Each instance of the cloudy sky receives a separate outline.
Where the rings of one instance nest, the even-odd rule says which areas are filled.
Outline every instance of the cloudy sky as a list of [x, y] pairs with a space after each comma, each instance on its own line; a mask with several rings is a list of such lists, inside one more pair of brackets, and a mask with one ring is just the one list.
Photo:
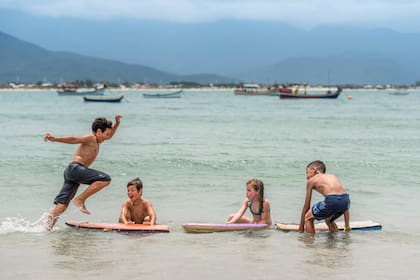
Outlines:
[[123, 19], [156, 20], [190, 23], [209, 22], [228, 19], [278, 21], [284, 22], [296, 27], [309, 29], [324, 24], [338, 24], [376, 28], [381, 27], [390, 28], [396, 31], [405, 32], [420, 32], [420, 0], [285, 0], [58, 0], [0, 0], [0, 9], [8, 9], [21, 11], [34, 15], [58, 18], [62, 17], [100, 20], [118, 20]]

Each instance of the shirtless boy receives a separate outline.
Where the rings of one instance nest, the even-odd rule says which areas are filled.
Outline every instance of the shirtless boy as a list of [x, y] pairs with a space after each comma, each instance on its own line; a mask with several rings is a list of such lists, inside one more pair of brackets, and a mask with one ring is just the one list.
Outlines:
[[122, 208], [119, 220], [120, 223], [129, 224], [146, 224], [155, 225], [156, 221], [156, 215], [151, 202], [147, 200], [142, 198], [143, 188], [142, 182], [138, 177], [128, 182], [127, 187], [127, 194], [129, 198], [123, 202]]
[[[338, 232], [338, 227], [334, 221], [339, 217], [344, 214], [345, 224], [345, 230], [350, 230], [349, 223], [349, 215], [350, 199], [339, 179], [335, 175], [329, 174], [325, 174], [326, 170], [325, 164], [321, 161], [313, 161], [306, 167], [307, 182], [305, 203], [302, 210], [299, 231], [305, 231], [311, 234], [315, 234], [314, 224], [314, 220], [325, 220], [325, 221], [331, 232]], [[322, 194], [326, 199], [317, 203], [312, 206], [312, 209], [310, 209], [311, 198], [313, 189]]]
[[[101, 143], [112, 138], [120, 124], [121, 115], [115, 115], [115, 125], [110, 121], [105, 118], [96, 118], [92, 124], [92, 133], [82, 136], [74, 136], [56, 137], [49, 133], [44, 134], [44, 141], [57, 142], [69, 144], [79, 144], [71, 162], [64, 171], [64, 183], [62, 189], [56, 197], [54, 201], [56, 205], [50, 212], [46, 226], [47, 230], [51, 230], [61, 214], [66, 210], [72, 198], [74, 204], [82, 212], [86, 214], [90, 214], [85, 205], [85, 200], [92, 195], [109, 185], [111, 181], [111, 177], [107, 174], [103, 172], [89, 168], [89, 167], [95, 160], [99, 152], [99, 147]], [[75, 195], [80, 184], [86, 184], [90, 186], [77, 197], [73, 198]]]

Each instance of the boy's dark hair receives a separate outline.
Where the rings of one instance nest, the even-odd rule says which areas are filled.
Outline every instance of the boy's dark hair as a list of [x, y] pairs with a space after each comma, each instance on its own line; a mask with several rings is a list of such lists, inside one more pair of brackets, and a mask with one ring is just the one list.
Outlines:
[[137, 178], [131, 180], [127, 183], [127, 187], [131, 186], [132, 185], [136, 186], [137, 191], [141, 190], [143, 187], [142, 181], [137, 177]]
[[92, 124], [92, 132], [96, 132], [99, 128], [103, 133], [107, 128], [112, 128], [112, 121], [110, 121], [103, 117], [99, 117], [95, 119]]
[[324, 173], [326, 172], [326, 168], [325, 164], [321, 161], [319, 160], [315, 160], [317, 161], [314, 161], [308, 164], [307, 169], [311, 167], [312, 167], [318, 170], [319, 172]]

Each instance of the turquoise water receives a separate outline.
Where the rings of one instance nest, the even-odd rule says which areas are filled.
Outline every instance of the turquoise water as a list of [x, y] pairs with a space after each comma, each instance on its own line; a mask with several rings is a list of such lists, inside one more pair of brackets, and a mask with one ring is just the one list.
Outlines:
[[[125, 98], [121, 104], [84, 103], [81, 97], [58, 96], [55, 92], [0, 92], [0, 121], [2, 125], [0, 141], [0, 267], [0, 279], [73, 279], [76, 274], [84, 279], [140, 277], [144, 279], [264, 279], [330, 277], [342, 279], [364, 279], [371, 277], [386, 279], [415, 279], [419, 273], [420, 249], [420, 217], [417, 200], [420, 195], [420, 114], [418, 108], [420, 92], [411, 92], [406, 96], [393, 96], [384, 91], [346, 91], [336, 100], [281, 100], [275, 97], [236, 96], [231, 92], [185, 92], [181, 99], [144, 99], [141, 92], [125, 92]], [[298, 233], [287, 233], [274, 230], [241, 233], [191, 234], [183, 233], [182, 222], [224, 222], [228, 214], [237, 212], [245, 196], [245, 182], [254, 176], [264, 181], [274, 221], [298, 222], [305, 195], [305, 167], [311, 160], [321, 159], [326, 163], [328, 172], [338, 175], [351, 195], [351, 220], [375, 220], [383, 225], [383, 231], [340, 233], [334, 235], [319, 232], [314, 238]], [[44, 232], [41, 224], [62, 184], [62, 172], [72, 157], [76, 146], [57, 143], [45, 143], [42, 138], [46, 131], [58, 136], [89, 133], [91, 123], [96, 116], [103, 116], [113, 119], [117, 113], [124, 116], [119, 130], [113, 139], [101, 145], [101, 152], [92, 167], [106, 171], [113, 177], [112, 184], [89, 199], [86, 204], [92, 215], [86, 216], [71, 205], [51, 233]], [[64, 225], [65, 220], [100, 222], [113, 222], [117, 220], [122, 202], [126, 197], [126, 183], [137, 175], [144, 181], [144, 197], [152, 201], [160, 223], [170, 225], [170, 234], [134, 235], [112, 233], [77, 231]], [[314, 195], [313, 202], [322, 198]]]

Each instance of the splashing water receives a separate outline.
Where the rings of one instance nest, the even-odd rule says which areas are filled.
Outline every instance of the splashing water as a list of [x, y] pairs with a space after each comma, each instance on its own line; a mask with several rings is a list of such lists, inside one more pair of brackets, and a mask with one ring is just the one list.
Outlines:
[[29, 221], [27, 220], [23, 217], [6, 217], [4, 221], [1, 222], [0, 230], [0, 234], [4, 234], [9, 233], [16, 232], [33, 233], [46, 232], [46, 230], [45, 226], [48, 216], [48, 212], [44, 212], [39, 219], [34, 222]]

